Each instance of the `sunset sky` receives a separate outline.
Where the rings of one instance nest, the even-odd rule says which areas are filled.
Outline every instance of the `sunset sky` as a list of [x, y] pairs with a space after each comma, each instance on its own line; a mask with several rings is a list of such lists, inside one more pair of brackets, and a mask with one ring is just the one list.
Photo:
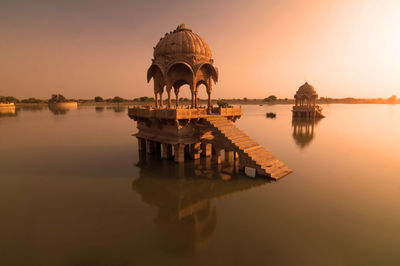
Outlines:
[[[119, 96], [132, 99], [144, 95], [153, 96], [152, 83], [146, 83], [146, 72], [151, 63], [153, 48], [163, 35], [183, 23], [206, 40], [212, 51], [215, 64], [219, 69], [220, 79], [213, 89], [213, 98], [263, 98], [273, 94], [281, 98], [292, 98], [298, 87], [307, 81], [315, 87], [320, 96], [337, 97], [360, 97], [367, 98], [400, 96], [400, 0], [355, 0], [313, 1], [304, 0], [290, 1], [207, 1], [168, 1], [44, 0], [0, 0], [0, 95], [10, 95], [20, 98], [32, 97], [47, 98], [53, 93], [61, 93], [70, 98], [91, 98], [97, 95], [105, 97]], [[204, 90], [198, 94], [200, 98], [207, 98]], [[181, 96], [190, 97], [189, 88]]]

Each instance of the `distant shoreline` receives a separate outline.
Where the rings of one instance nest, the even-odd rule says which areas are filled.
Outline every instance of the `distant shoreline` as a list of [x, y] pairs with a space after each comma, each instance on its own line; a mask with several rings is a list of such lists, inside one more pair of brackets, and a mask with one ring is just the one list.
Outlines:
[[[118, 103], [112, 102], [78, 102], [78, 106], [154, 106], [154, 101], [148, 102], [126, 101]], [[294, 105], [294, 100], [278, 100], [274, 102], [266, 102], [260, 99], [261, 100], [246, 100], [248, 101], [240, 100], [224, 100], [228, 103], [234, 105]], [[317, 101], [318, 104], [380, 104], [400, 104], [400, 102], [391, 103], [384, 101], [380, 101], [382, 102], [368, 100], [353, 102], [336, 100], [332, 101]], [[18, 107], [43, 107], [48, 106], [48, 102], [42, 102], [40, 103], [16, 103], [15, 106]], [[191, 105], [191, 100], [187, 101], [180, 101], [181, 105], [185, 105], [186, 106]], [[207, 105], [207, 100], [200, 100], [199, 103], [201, 105]], [[213, 100], [212, 103], [217, 104], [217, 100]], [[163, 104], [166, 106], [166, 103]], [[173, 104], [174, 107], [174, 101]]]

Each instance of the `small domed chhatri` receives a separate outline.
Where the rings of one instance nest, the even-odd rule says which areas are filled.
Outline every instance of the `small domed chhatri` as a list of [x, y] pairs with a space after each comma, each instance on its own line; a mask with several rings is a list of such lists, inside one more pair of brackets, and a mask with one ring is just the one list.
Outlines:
[[314, 87], [307, 82], [301, 86], [300, 86], [298, 90], [294, 96], [295, 100], [295, 106], [293, 106], [293, 117], [299, 117], [308, 118], [315, 117], [320, 118], [324, 117], [322, 114], [322, 107], [316, 105], [316, 100], [318, 99], [318, 95]]
[[152, 78], [154, 80], [155, 108], [163, 107], [163, 95], [164, 89], [167, 93], [168, 99], [168, 108], [171, 108], [171, 92], [173, 88], [176, 99], [175, 103], [177, 108], [179, 105], [179, 95], [180, 87], [186, 84], [190, 86], [192, 97], [192, 108], [198, 108], [198, 89], [201, 84], [205, 85], [208, 96], [208, 108], [210, 113], [211, 105], [212, 80], [215, 84], [218, 80], [218, 70], [213, 64], [212, 54], [210, 49], [205, 40], [181, 23], [174, 31], [165, 34], [154, 48], [154, 56], [152, 63], [147, 72], [147, 79], [149, 83]]

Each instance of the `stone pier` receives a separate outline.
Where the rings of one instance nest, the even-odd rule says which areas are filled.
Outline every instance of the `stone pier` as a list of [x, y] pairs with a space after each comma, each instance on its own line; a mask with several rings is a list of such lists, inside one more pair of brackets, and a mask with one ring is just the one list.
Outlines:
[[[213, 108], [212, 114], [208, 114], [208, 110], [199, 108], [187, 109], [168, 109], [135, 107], [129, 109], [129, 116], [137, 122], [139, 132], [135, 135], [138, 139], [138, 150], [143, 151], [144, 147], [147, 154], [159, 154], [162, 159], [169, 159], [173, 157], [176, 163], [183, 163], [186, 159], [197, 160], [201, 157], [212, 157], [212, 162], [218, 165], [227, 163], [233, 164], [234, 160], [238, 160], [238, 166], [241, 171], [248, 173], [254, 173], [274, 179], [278, 179], [292, 172], [286, 165], [276, 158], [234, 125], [234, 121], [240, 117], [241, 113], [241, 108]], [[225, 160], [222, 160], [224, 154]]]
[[[211, 98], [213, 84], [217, 83], [219, 76], [218, 69], [214, 65], [211, 51], [205, 40], [181, 23], [175, 30], [164, 35], [154, 49], [152, 62], [147, 72], [147, 82], [153, 81], [154, 105], [145, 107], [137, 106], [128, 108], [128, 114], [130, 118], [137, 122], [138, 131], [135, 135], [138, 139], [138, 148], [140, 152], [144, 151], [148, 154], [158, 154], [164, 159], [169, 159], [173, 157], [176, 163], [182, 163], [187, 159], [198, 160], [201, 156], [210, 157], [219, 165], [232, 162], [234, 158], [239, 158], [239, 168], [244, 171], [245, 167], [249, 167], [261, 175], [276, 179], [280, 178], [291, 172], [285, 165], [274, 157], [243, 132], [234, 126], [234, 122], [242, 115], [241, 107], [214, 107]], [[183, 107], [179, 101], [180, 97], [179, 93], [183, 85], [189, 85], [191, 96], [190, 105]], [[207, 94], [207, 106], [199, 106], [198, 91], [204, 87]], [[225, 161], [221, 161], [222, 151], [224, 151]]]

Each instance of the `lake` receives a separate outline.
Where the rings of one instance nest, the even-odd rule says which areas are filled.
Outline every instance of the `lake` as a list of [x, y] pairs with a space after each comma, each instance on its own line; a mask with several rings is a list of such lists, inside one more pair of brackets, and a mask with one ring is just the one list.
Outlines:
[[[29, 108], [17, 109], [16, 115], [1, 115], [0, 120], [0, 237], [0, 265], [400, 265], [400, 105], [323, 105], [325, 118], [314, 123], [292, 122], [290, 105], [243, 105], [243, 116], [235, 124], [290, 167], [295, 172], [276, 182], [260, 178], [249, 178], [237, 172], [235, 166], [226, 162], [220, 166], [205, 158], [180, 165], [138, 152], [136, 137], [130, 136], [136, 132], [136, 123], [128, 118], [126, 107], [102, 107], [86, 106], [66, 112], [53, 112], [46, 108], [39, 109]], [[276, 112], [276, 119], [266, 118], [266, 112]]]

